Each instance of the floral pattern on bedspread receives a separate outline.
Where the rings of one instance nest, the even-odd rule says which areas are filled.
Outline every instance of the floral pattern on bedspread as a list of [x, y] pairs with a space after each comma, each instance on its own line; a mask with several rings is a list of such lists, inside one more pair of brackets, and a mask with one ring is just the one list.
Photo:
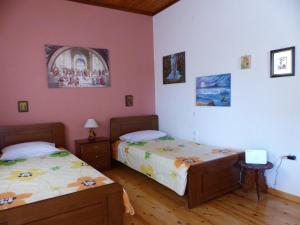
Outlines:
[[69, 152], [64, 150], [62, 150], [49, 156], [24, 159], [0, 161], [0, 210], [4, 210], [10, 208], [26, 204], [75, 192], [112, 183], [114, 182]]
[[184, 195], [187, 181], [187, 172], [190, 166], [221, 158], [240, 153], [241, 150], [219, 148], [198, 144], [194, 142], [181, 140], [168, 136], [149, 141], [143, 141], [135, 143], [130, 143], [119, 141], [113, 144], [113, 157], [117, 160], [155, 180], [173, 190], [180, 195]]

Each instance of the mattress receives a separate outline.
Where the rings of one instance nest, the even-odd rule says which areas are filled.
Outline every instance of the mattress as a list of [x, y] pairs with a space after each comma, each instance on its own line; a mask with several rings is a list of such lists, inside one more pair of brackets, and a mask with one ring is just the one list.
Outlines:
[[113, 158], [129, 167], [142, 173], [171, 189], [181, 196], [185, 194], [188, 170], [190, 166], [203, 163], [241, 153], [243, 150], [214, 147], [206, 145], [198, 144], [194, 142], [178, 139], [166, 136], [162, 138], [149, 141], [144, 141], [133, 143], [118, 141], [113, 145]]
[[30, 203], [55, 197], [80, 191], [91, 188], [113, 183], [113, 181], [84, 162], [79, 159], [68, 151], [62, 150], [47, 156], [9, 161], [0, 161], [0, 210], [3, 210]]

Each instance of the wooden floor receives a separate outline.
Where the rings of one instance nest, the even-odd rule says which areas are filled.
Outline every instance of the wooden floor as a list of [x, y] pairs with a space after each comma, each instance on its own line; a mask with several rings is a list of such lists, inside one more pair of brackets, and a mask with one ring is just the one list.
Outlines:
[[257, 202], [255, 192], [246, 194], [239, 190], [233, 193], [228, 194], [220, 198], [207, 202], [196, 208], [190, 210], [186, 208], [184, 198], [180, 197], [173, 192], [154, 181], [139, 173], [130, 169], [125, 166], [118, 166], [104, 173], [124, 186], [130, 197], [133, 206], [136, 212], [135, 216], [125, 215], [124, 220], [124, 225], [300, 225], [300, 205], [295, 203], [284, 200], [270, 195], [263, 195], [261, 201]]

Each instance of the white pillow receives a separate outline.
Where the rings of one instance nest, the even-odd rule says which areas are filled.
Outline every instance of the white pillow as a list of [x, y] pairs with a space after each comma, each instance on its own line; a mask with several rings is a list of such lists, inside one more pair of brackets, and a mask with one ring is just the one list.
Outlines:
[[39, 157], [47, 155], [60, 151], [59, 149], [55, 148], [55, 144], [47, 142], [28, 142], [24, 143], [8, 146], [2, 149], [2, 155], [0, 158], [0, 160], [11, 160], [22, 159], [26, 158]]
[[157, 139], [162, 137], [167, 136], [167, 134], [161, 131], [153, 130], [142, 130], [144, 131], [140, 131], [129, 133], [128, 133], [119, 137], [120, 140], [122, 141], [131, 142], [135, 142], [151, 140]]

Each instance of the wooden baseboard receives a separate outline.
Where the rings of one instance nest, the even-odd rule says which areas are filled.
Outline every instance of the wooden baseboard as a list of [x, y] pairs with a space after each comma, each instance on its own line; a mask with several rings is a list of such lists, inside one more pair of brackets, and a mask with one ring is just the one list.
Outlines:
[[300, 204], [300, 196], [293, 195], [285, 192], [280, 191], [276, 189], [270, 188], [269, 190], [268, 188], [268, 193], [269, 193], [280, 198], [295, 202]]

